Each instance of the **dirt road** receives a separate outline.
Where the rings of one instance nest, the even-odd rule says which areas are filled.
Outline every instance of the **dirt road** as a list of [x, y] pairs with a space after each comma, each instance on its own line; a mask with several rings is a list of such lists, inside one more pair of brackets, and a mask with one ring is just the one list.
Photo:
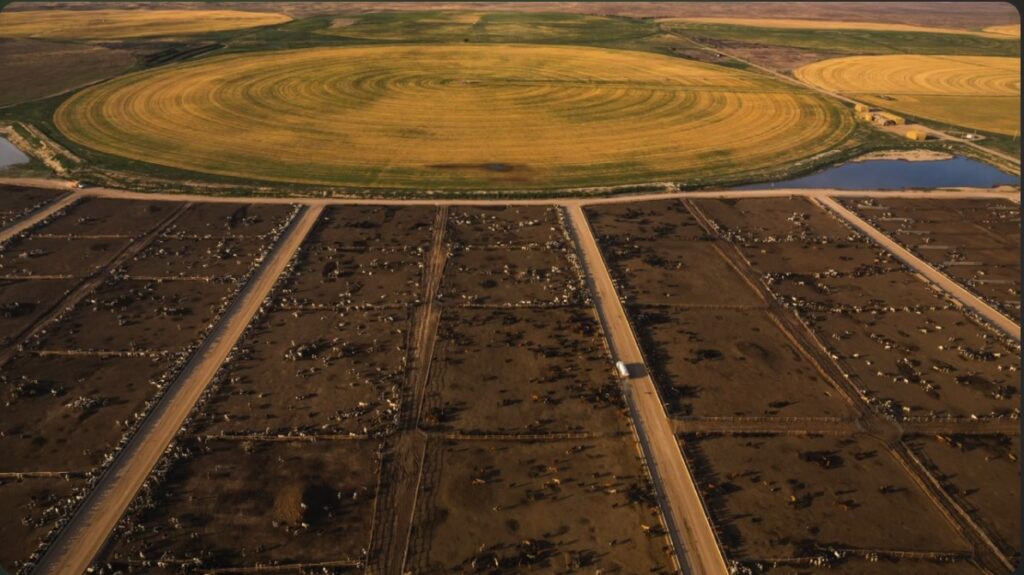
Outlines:
[[945, 274], [921, 259], [832, 198], [825, 196], [821, 196], [814, 199], [830, 209], [858, 230], [886, 249], [905, 264], [926, 278], [968, 308], [977, 313], [990, 323], [1020, 341], [1022, 328], [1016, 322], [999, 312]]
[[577, 244], [583, 269], [610, 348], [616, 360], [631, 366], [631, 376], [624, 385], [627, 402], [667, 520], [669, 529], [680, 564], [687, 575], [727, 575], [728, 569], [709, 520], [706, 516], [695, 484], [682, 456], [666, 412], [652, 380], [645, 369], [641, 369], [644, 360], [603, 259], [581, 207], [575, 204], [567, 208], [573, 235]]
[[60, 197], [25, 216], [6, 227], [0, 230], [0, 243], [5, 242], [30, 228], [60, 210], [72, 204], [82, 197], [76, 193], [71, 193]]
[[[661, 192], [607, 196], [587, 196], [513, 199], [515, 198], [400, 198], [326, 198], [247, 196], [228, 196], [139, 192], [109, 188], [85, 188], [75, 192], [84, 196], [151, 201], [186, 201], [220, 203], [274, 204], [299, 204], [313, 206], [348, 205], [421, 205], [442, 206], [546, 205], [552, 206], [595, 205], [676, 199], [803, 197], [923, 198], [936, 199], [998, 199], [1018, 201], [1020, 191], [1012, 189], [999, 190], [975, 188], [968, 188], [920, 191], [891, 191], [815, 189], [715, 190], [676, 192]], [[0, 178], [0, 185], [18, 185], [65, 190], [69, 187], [66, 181], [53, 179]]]
[[86, 571], [136, 494], [172, 440], [236, 342], [271, 290], [275, 282], [318, 218], [323, 208], [311, 207], [301, 212], [280, 238], [259, 269], [238, 295], [232, 304], [124, 449], [106, 471], [37, 566], [34, 573], [79, 575]]

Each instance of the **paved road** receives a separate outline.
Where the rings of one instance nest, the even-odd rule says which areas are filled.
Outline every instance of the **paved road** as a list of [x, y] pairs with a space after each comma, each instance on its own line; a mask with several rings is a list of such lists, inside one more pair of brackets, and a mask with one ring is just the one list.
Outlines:
[[252, 318], [322, 211], [320, 207], [311, 207], [304, 210], [287, 229], [271, 252], [194, 355], [127, 445], [104, 474], [33, 572], [42, 575], [58, 574], [80, 575], [90, 566], [130, 503], [149, 475]]
[[1019, 341], [1021, 337], [1021, 328], [1016, 322], [999, 312], [945, 274], [921, 259], [832, 198], [824, 196], [815, 199], [833, 211], [853, 226], [890, 252], [904, 263], [938, 286], [948, 294], [970, 309], [982, 316], [983, 318]]
[[[709, 520], [706, 516], [696, 488], [682, 455], [667, 414], [651, 378], [644, 369], [644, 374], [634, 374], [624, 386], [633, 420], [669, 524], [669, 529], [683, 572], [689, 575], [728, 575], [728, 569]], [[567, 208], [572, 232], [576, 240], [585, 274], [610, 347], [615, 359], [633, 366], [643, 365], [643, 358], [603, 259], [581, 207], [575, 204]]]

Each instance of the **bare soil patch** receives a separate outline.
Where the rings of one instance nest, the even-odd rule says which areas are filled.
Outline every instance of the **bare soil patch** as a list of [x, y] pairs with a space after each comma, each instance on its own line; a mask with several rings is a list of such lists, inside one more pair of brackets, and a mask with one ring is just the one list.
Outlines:
[[5, 520], [0, 523], [0, 566], [14, 573], [19, 570], [36, 550], [47, 533], [56, 526], [59, 519], [66, 513], [66, 509], [61, 505], [62, 501], [71, 496], [74, 490], [84, 487], [84, 480], [78, 479], [48, 478], [34, 478], [25, 480], [5, 479], [0, 480], [0, 509], [5, 509]]
[[480, 570], [499, 573], [525, 572], [558, 573], [575, 570], [642, 573], [666, 573], [674, 571], [664, 548], [654, 496], [640, 467], [631, 436], [596, 440], [519, 443], [474, 441], [468, 442], [435, 441], [428, 446], [424, 481], [421, 487], [408, 568], [415, 573], [444, 573]]
[[56, 276], [85, 277], [94, 273], [114, 259], [129, 243], [128, 239], [120, 238], [34, 237], [30, 235], [13, 240], [2, 246], [0, 253], [0, 276]]
[[159, 377], [170, 368], [171, 358], [79, 356], [65, 356], [25, 354], [14, 358], [4, 366], [0, 378], [3, 388], [0, 410], [0, 449], [5, 455], [0, 464], [0, 472], [64, 471], [89, 472], [101, 465], [138, 415], [144, 411], [145, 404], [157, 394]]
[[181, 451], [182, 457], [172, 465], [159, 493], [147, 495], [144, 508], [130, 516], [126, 529], [120, 532], [103, 560], [133, 572], [148, 572], [160, 559], [179, 569], [196, 560], [206, 568], [248, 567], [271, 563], [290, 564], [358, 560], [369, 543], [371, 516], [376, 492], [377, 442], [368, 441], [320, 442], [289, 442], [189, 441]]
[[741, 436], [683, 437], [682, 444], [689, 459], [695, 462], [697, 480], [730, 558], [742, 560], [812, 556], [830, 547], [883, 550], [964, 552], [970, 548], [882, 444], [871, 439], [803, 436]]
[[145, 350], [158, 351], [179, 351], [193, 342], [223, 309], [234, 292], [234, 285], [226, 283], [199, 281], [114, 279], [107, 282], [50, 328], [41, 345], [43, 349], [65, 349], [111, 351]]
[[410, 328], [405, 310], [389, 309], [341, 312], [329, 310], [305, 311], [272, 311], [240, 343], [241, 354], [223, 368], [222, 379], [203, 414], [204, 430], [209, 433], [336, 434], [380, 434], [393, 426], [405, 372], [405, 341]]
[[938, 435], [933, 437], [919, 436], [910, 441], [910, 446], [927, 464], [943, 484], [946, 490], [965, 505], [972, 515], [994, 535], [1001, 546], [1010, 556], [1020, 552], [1021, 526], [1020, 461], [1020, 437], [1001, 435]]
[[760, 310], [696, 309], [679, 309], [668, 307], [630, 307], [629, 313], [664, 400], [672, 417], [839, 417], [850, 414], [850, 410], [837, 391], [770, 319], [769, 312]]
[[465, 433], [538, 433], [622, 430], [625, 407], [618, 382], [612, 374], [612, 362], [603, 345], [599, 322], [590, 308], [512, 309], [478, 309], [449, 307], [444, 310], [432, 364], [429, 407], [424, 416], [428, 424]]

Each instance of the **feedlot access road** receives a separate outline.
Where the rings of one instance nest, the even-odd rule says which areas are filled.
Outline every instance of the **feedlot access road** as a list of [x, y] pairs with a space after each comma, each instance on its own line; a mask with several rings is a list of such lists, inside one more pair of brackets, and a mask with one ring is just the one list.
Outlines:
[[[613, 197], [510, 200], [430, 199], [426, 200], [261, 198], [141, 193], [103, 188], [85, 188], [60, 199], [0, 231], [0, 237], [10, 237], [80, 196], [160, 201], [202, 201], [209, 202], [303, 204], [307, 208], [300, 213], [183, 372], [73, 516], [38, 565], [34, 573], [81, 573], [85, 572], [206, 387], [326, 205], [551, 205], [565, 207], [609, 345], [616, 358], [634, 364], [643, 364], [642, 355], [582, 209], [584, 205], [672, 199], [785, 197], [798, 196], [810, 198], [823, 204], [955, 299], [1019, 340], [1020, 326], [847, 210], [835, 208], [834, 198], [848, 197], [951, 198], [997, 198], [1019, 202], [1018, 193], [986, 190], [880, 192], [821, 190], [703, 191]], [[725, 562], [687, 466], [675, 441], [674, 431], [647, 371], [632, 376], [624, 389], [664, 510], [680, 562], [686, 573], [727, 573]], [[0, 179], [0, 183], [69, 190], [70, 184], [55, 180]]]

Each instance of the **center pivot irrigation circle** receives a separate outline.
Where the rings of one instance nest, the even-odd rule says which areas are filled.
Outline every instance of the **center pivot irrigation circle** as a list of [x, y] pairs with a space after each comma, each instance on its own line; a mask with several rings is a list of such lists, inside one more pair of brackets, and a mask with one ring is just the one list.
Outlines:
[[586, 48], [518, 45], [480, 46], [431, 45], [308, 49], [224, 56], [125, 76], [75, 94], [56, 111], [55, 124], [71, 141], [112, 155], [197, 172], [284, 182], [423, 189], [550, 188], [664, 181], [722, 173], [750, 174], [825, 151], [844, 139], [854, 127], [850, 113], [810, 91], [739, 70], [646, 53]]

